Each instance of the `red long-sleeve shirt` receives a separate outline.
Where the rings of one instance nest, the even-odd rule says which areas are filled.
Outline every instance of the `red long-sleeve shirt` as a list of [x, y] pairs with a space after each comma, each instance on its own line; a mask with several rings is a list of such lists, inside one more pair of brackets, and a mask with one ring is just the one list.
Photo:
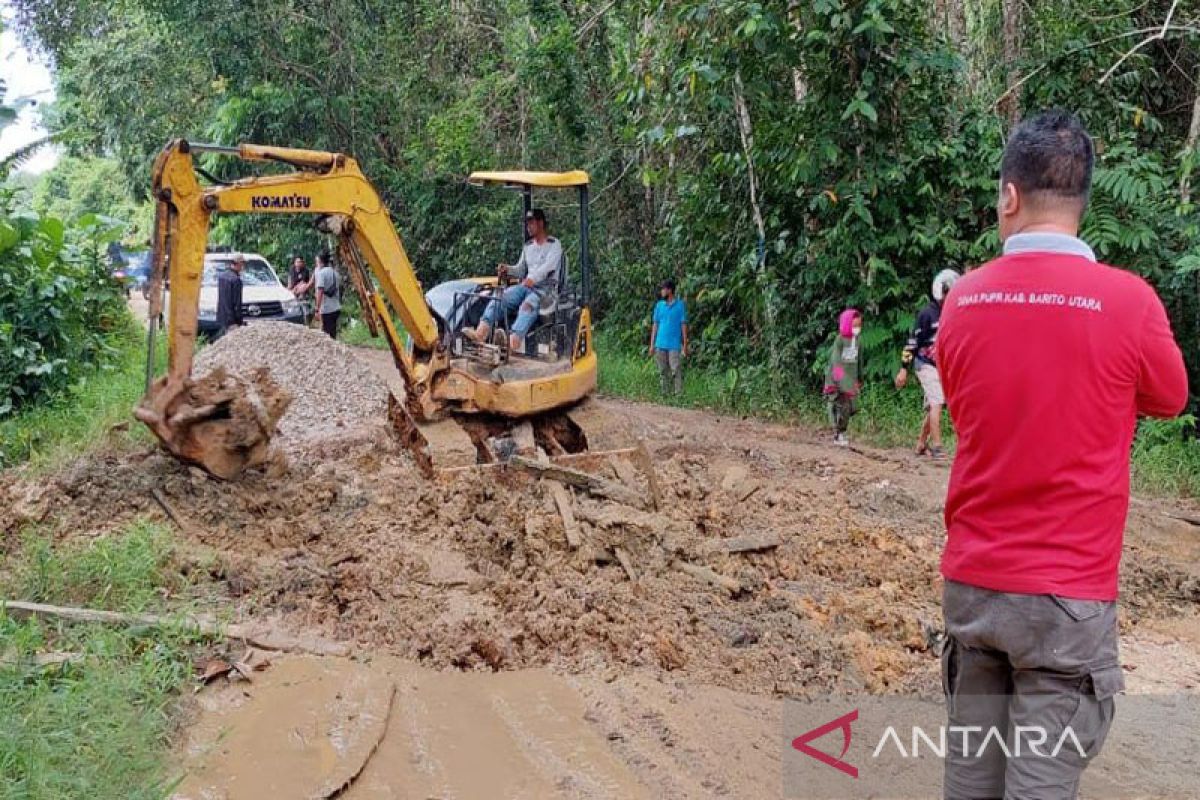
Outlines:
[[945, 510], [948, 539], [941, 570], [947, 579], [994, 590], [1100, 600], [1116, 599], [1123, 532], [1128, 508], [1130, 449], [1138, 415], [1169, 417], [1179, 413], [1187, 403], [1187, 374], [1162, 304], [1153, 289], [1139, 277], [1071, 252], [1023, 252], [1006, 255], [959, 279], [944, 305], [938, 345], [939, 369], [959, 439]]

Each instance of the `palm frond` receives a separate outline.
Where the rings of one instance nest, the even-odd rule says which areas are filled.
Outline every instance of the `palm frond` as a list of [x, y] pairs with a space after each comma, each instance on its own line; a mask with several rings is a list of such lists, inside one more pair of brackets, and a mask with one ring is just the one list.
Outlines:
[[54, 143], [58, 137], [58, 133], [52, 133], [28, 143], [18, 148], [0, 161], [0, 177], [6, 176], [13, 171], [18, 170], [30, 160], [41, 149]]

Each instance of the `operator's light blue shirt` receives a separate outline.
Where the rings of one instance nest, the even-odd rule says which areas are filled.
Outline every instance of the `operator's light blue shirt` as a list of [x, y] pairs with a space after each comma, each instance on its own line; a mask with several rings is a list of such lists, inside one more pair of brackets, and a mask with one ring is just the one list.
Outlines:
[[687, 322], [686, 307], [684, 301], [678, 298], [670, 303], [661, 299], [656, 304], [653, 314], [653, 322], [658, 325], [655, 341], [655, 348], [660, 350], [673, 351], [678, 351], [682, 350], [683, 327]]

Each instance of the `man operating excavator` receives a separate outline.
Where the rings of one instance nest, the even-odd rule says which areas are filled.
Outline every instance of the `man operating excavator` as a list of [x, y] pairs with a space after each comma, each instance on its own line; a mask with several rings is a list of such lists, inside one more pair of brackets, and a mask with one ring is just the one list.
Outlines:
[[497, 271], [502, 286], [507, 276], [515, 277], [519, 282], [505, 289], [499, 301], [490, 302], [477, 328], [463, 333], [478, 342], [487, 342], [496, 323], [496, 318], [501, 311], [507, 316], [517, 311], [517, 317], [511, 328], [509, 346], [511, 351], [518, 352], [524, 348], [524, 338], [537, 320], [540, 307], [553, 303], [558, 271], [563, 255], [561, 244], [557, 239], [548, 235], [548, 222], [543, 208], [534, 208], [526, 213], [526, 229], [528, 237], [519, 260], [515, 265], [500, 264]]

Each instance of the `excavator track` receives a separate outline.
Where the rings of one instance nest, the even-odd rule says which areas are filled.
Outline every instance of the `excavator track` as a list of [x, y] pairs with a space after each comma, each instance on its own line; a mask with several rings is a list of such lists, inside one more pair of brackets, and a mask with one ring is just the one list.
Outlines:
[[399, 442], [411, 452], [418, 468], [428, 477], [473, 467], [505, 462], [514, 455], [546, 457], [552, 459], [628, 451], [636, 446], [637, 440], [629, 431], [625, 421], [590, 399], [566, 410], [549, 412], [525, 419], [515, 419], [477, 414], [454, 416], [435, 422], [417, 422], [406, 410], [403, 403], [392, 396], [389, 402], [389, 419]]

